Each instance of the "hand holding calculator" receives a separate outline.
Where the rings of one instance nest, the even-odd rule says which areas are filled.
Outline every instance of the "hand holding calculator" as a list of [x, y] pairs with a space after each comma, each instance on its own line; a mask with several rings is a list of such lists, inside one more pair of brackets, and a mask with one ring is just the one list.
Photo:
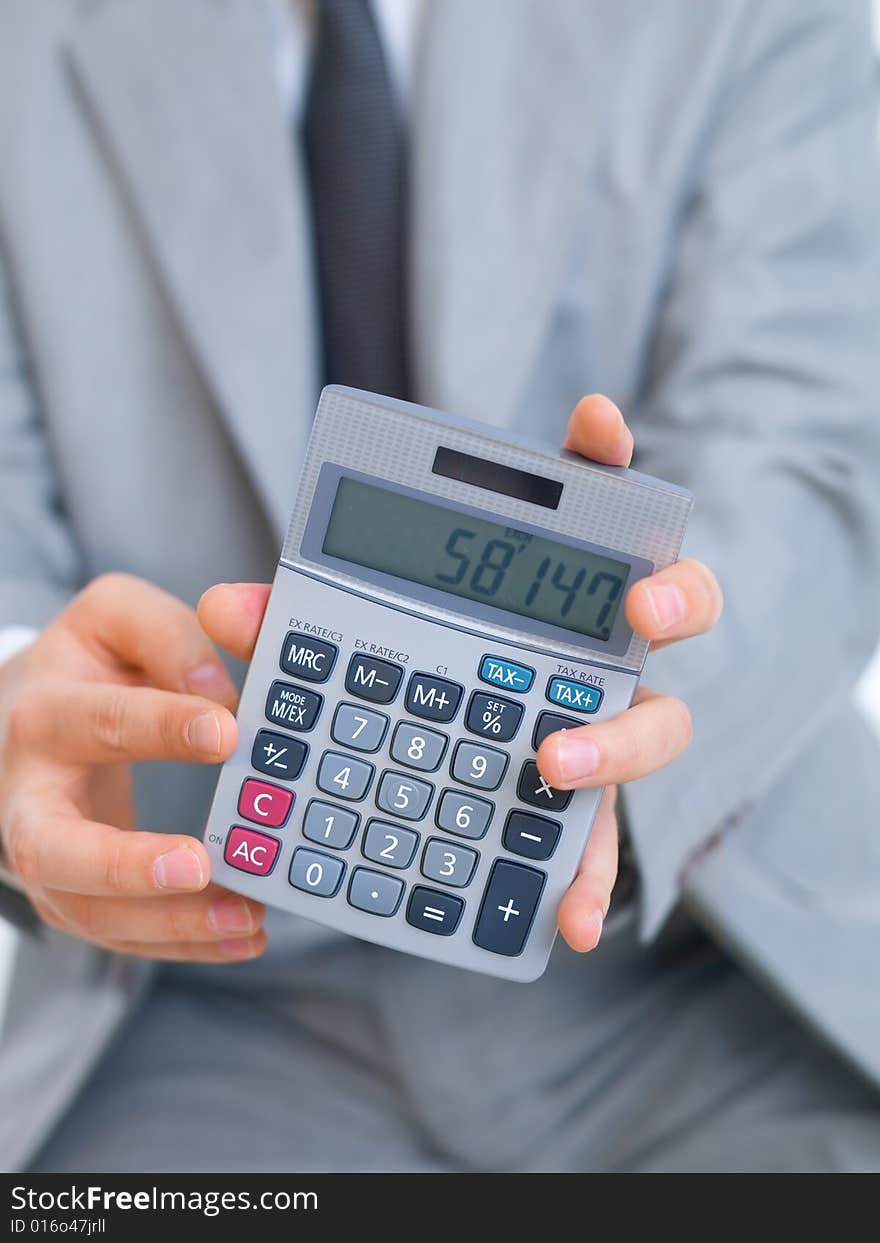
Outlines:
[[383, 945], [511, 979], [532, 980], [543, 972], [556, 933], [556, 909], [579, 864], [602, 790], [555, 790], [539, 773], [534, 755], [549, 733], [618, 715], [632, 702], [648, 644], [627, 626], [622, 600], [633, 583], [676, 560], [692, 501], [683, 489], [621, 468], [604, 467], [427, 409], [334, 386], [324, 391], [314, 426], [297, 502], [239, 708], [239, 746], [222, 771], [205, 836], [215, 880], [228, 888]]

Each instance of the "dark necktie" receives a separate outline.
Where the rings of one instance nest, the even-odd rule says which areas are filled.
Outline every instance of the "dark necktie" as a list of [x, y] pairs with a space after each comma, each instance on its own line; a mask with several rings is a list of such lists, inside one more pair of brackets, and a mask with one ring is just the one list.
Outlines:
[[322, 323], [325, 382], [338, 382], [398, 397], [408, 397], [404, 284], [405, 279], [404, 158], [403, 135], [382, 48], [368, 0], [318, 0], [317, 35], [302, 133], [310, 184]]

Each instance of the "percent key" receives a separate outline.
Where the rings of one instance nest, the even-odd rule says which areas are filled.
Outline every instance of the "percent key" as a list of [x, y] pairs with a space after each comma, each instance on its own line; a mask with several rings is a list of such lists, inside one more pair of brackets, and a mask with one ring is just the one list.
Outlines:
[[523, 714], [523, 704], [476, 691], [471, 698], [466, 721], [467, 728], [473, 733], [502, 742], [506, 742], [513, 738], [517, 731]]

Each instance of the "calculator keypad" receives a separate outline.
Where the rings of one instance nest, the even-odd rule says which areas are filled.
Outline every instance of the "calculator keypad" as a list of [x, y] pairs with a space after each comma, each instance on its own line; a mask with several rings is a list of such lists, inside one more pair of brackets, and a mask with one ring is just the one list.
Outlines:
[[346, 675], [345, 687], [348, 693], [378, 704], [387, 704], [392, 702], [396, 695], [403, 676], [403, 669], [398, 665], [385, 660], [361, 654], [356, 654], [351, 657]]
[[473, 934], [473, 940], [480, 947], [505, 956], [515, 956], [521, 953], [530, 929], [546, 879], [544, 872], [499, 858], [493, 866]]
[[345, 870], [346, 865], [339, 857], [329, 855], [304, 847], [299, 847], [294, 851], [289, 872], [289, 881], [295, 888], [325, 898], [333, 897], [339, 889]]
[[412, 715], [442, 723], [452, 722], [456, 714], [463, 694], [463, 686], [446, 679], [416, 672], [410, 677], [406, 697], [406, 711]]
[[389, 719], [386, 715], [362, 706], [345, 703], [340, 703], [335, 712], [331, 729], [331, 736], [335, 742], [345, 747], [365, 752], [375, 752], [382, 744], [389, 725]]
[[381, 777], [376, 796], [376, 802], [378, 807], [393, 816], [412, 821], [418, 821], [424, 817], [433, 794], [434, 787], [430, 784], [403, 773], [387, 771]]
[[393, 916], [396, 912], [404, 892], [404, 882], [396, 877], [364, 867], [358, 867], [353, 871], [348, 893], [348, 902], [353, 906], [369, 914], [384, 917]]
[[359, 814], [347, 808], [340, 807], [320, 800], [312, 800], [309, 804], [304, 817], [302, 829], [303, 836], [309, 840], [337, 850], [345, 850], [350, 846], [355, 836], [360, 818]]
[[535, 860], [544, 861], [550, 858], [554, 852], [561, 833], [561, 824], [546, 817], [513, 809], [508, 815], [502, 839], [503, 846], [509, 852]]
[[579, 727], [585, 724], [584, 722], [549, 711], [544, 711], [539, 714], [534, 728], [532, 742], [533, 749], [537, 751], [544, 739], [553, 733]]
[[402, 721], [395, 728], [391, 746], [391, 757], [395, 762], [424, 771], [434, 771], [439, 767], [449, 741], [446, 735], [430, 729]]
[[516, 735], [524, 710], [523, 704], [476, 691], [471, 697], [466, 718], [466, 728], [471, 732], [498, 742], [508, 742]]
[[[374, 917], [378, 942], [396, 945], [395, 934], [380, 927], [400, 920], [402, 949], [425, 945], [428, 956], [477, 967], [494, 955], [501, 975], [527, 979], [541, 951], [516, 964], [539, 920], [542, 950], [550, 944], [561, 887], [558, 868], [569, 878], [574, 864], [572, 842], [581, 843], [589, 817], [568, 827], [565, 814], [575, 794], [549, 786], [538, 770], [534, 753], [550, 733], [587, 724], [600, 704], [608, 716], [625, 706], [619, 683], [606, 706], [602, 688], [567, 675], [577, 671], [534, 652], [535, 669], [473, 645], [471, 668], [452, 663], [456, 639], [435, 653], [450, 666], [413, 665], [418, 654], [401, 649], [402, 631], [389, 624], [387, 635], [377, 628], [340, 636], [327, 627], [320, 638], [279, 626], [279, 647], [263, 665], [264, 687], [244, 696], [245, 721], [265, 712], [269, 725], [253, 728], [251, 748], [230, 772], [234, 784], [222, 837], [207, 835], [242, 878], [242, 891], [284, 905], [281, 891], [290, 895], [290, 907], [307, 916], [314, 896], [316, 918], [368, 936], [367, 917]], [[322, 618], [315, 610], [307, 618], [318, 632]], [[443, 947], [447, 937], [463, 948]]]
[[469, 793], [448, 789], [443, 791], [439, 801], [436, 816], [436, 823], [441, 829], [460, 836], [475, 839], [481, 838], [486, 834], [495, 806], [490, 802]]
[[280, 659], [280, 665], [283, 671], [303, 680], [319, 683], [325, 682], [331, 674], [338, 652], [337, 645], [316, 639], [307, 637], [292, 631], [288, 633], [284, 642]]
[[257, 771], [273, 777], [287, 781], [295, 780], [302, 771], [308, 751], [307, 744], [290, 736], [262, 729], [257, 734], [252, 748], [251, 765]]
[[238, 870], [265, 877], [273, 870], [281, 843], [278, 839], [251, 829], [235, 825], [230, 831], [227, 838], [224, 856], [225, 862]]
[[238, 803], [238, 814], [248, 820], [275, 828], [283, 826], [290, 812], [295, 796], [292, 791], [264, 782], [249, 778], [243, 784]]
[[437, 935], [450, 936], [455, 932], [461, 917], [465, 905], [462, 899], [451, 894], [420, 886], [412, 889], [408, 905], [406, 918], [409, 924], [424, 931]]
[[421, 864], [421, 871], [426, 878], [456, 887], [467, 887], [472, 879], [479, 857], [476, 851], [461, 845], [436, 838], [432, 838], [427, 842]]
[[357, 801], [364, 797], [370, 784], [375, 770], [372, 764], [340, 752], [326, 751], [322, 757], [316, 780], [317, 787], [326, 793], [348, 800]]
[[495, 790], [501, 784], [509, 762], [509, 754], [496, 749], [462, 740], [457, 746], [454, 754], [451, 771], [454, 778], [463, 784], [487, 790]]
[[568, 806], [573, 794], [572, 790], [563, 791], [549, 785], [538, 769], [537, 764], [533, 761], [526, 761], [522, 768], [517, 787], [517, 796], [521, 801], [536, 807], [554, 811], [563, 811]]
[[375, 819], [370, 821], [365, 832], [362, 850], [364, 856], [374, 862], [395, 868], [405, 868], [409, 866], [415, 854], [420, 836], [415, 832], [398, 825]]
[[279, 680], [272, 683], [266, 702], [265, 713], [267, 719], [271, 722], [287, 729], [306, 732], [313, 728], [318, 717], [323, 701], [322, 696], [316, 692]]

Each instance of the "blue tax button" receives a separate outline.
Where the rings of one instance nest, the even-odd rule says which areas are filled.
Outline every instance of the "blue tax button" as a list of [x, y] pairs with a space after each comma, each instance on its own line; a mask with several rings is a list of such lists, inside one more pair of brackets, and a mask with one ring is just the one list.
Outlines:
[[534, 670], [528, 667], [495, 656], [487, 655], [482, 658], [479, 676], [484, 682], [512, 691], [522, 693], [527, 692], [531, 687], [534, 677]]
[[552, 703], [568, 709], [584, 713], [596, 713], [602, 701], [603, 692], [600, 688], [561, 677], [552, 677], [548, 684], [546, 698]]

